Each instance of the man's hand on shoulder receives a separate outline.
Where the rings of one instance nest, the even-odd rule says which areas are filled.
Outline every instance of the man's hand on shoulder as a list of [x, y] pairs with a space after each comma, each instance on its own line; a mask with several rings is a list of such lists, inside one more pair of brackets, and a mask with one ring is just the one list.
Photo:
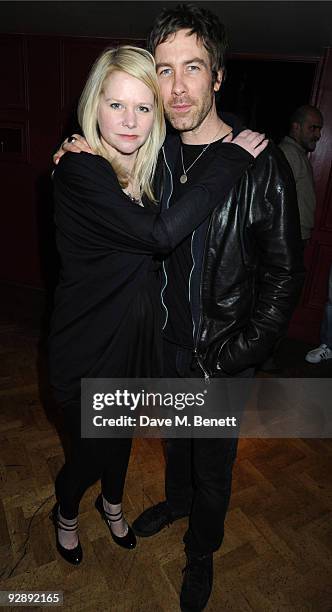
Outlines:
[[265, 138], [265, 134], [260, 134], [262, 133], [252, 131], [248, 129], [245, 129], [236, 136], [234, 139], [231, 133], [224, 138], [223, 142], [235, 144], [246, 150], [250, 154], [255, 158], [265, 149], [269, 141]]
[[61, 146], [53, 156], [53, 161], [55, 165], [57, 165], [62, 156], [67, 152], [77, 153], [84, 152], [92, 154], [96, 154], [92, 150], [83, 136], [76, 134], [74, 134], [68, 138], [63, 142]]

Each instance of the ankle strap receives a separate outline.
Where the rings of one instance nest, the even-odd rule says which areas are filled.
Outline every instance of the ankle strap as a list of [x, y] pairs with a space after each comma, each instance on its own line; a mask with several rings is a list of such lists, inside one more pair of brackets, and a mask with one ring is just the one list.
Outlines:
[[66, 531], [73, 531], [77, 530], [78, 524], [78, 520], [74, 525], [70, 526], [66, 525], [59, 519], [57, 519], [57, 524], [58, 528], [59, 528]]
[[[111, 522], [115, 522], [121, 520], [123, 516], [122, 510], [116, 513], [110, 513], [105, 510], [104, 511], [105, 516], [106, 514], [107, 519], [111, 521]], [[112, 517], [119, 517], [117, 518], [110, 518]]]

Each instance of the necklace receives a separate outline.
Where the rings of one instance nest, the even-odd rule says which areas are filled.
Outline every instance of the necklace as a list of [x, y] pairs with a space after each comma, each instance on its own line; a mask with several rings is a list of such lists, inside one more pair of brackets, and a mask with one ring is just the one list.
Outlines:
[[141, 206], [145, 206], [144, 205], [141, 198], [136, 198], [129, 192], [125, 190], [122, 191], [129, 197], [129, 198], [133, 203]]
[[[183, 173], [180, 177], [180, 182], [181, 184], [185, 184], [188, 180], [187, 173], [206, 151], [209, 147], [216, 139], [223, 125], [218, 129], [218, 130], [214, 138], [206, 145], [205, 145], [200, 153], [187, 169], [186, 170], [184, 166], [183, 153], [183, 148], [181, 143], [181, 158]], [[229, 134], [227, 134], [223, 137], [225, 137]]]

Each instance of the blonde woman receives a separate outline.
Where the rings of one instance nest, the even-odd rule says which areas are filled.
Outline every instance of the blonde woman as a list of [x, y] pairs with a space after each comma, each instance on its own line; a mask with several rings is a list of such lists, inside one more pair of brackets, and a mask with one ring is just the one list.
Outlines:
[[145, 50], [129, 46], [105, 51], [93, 66], [80, 100], [78, 114], [84, 136], [91, 148], [91, 153], [67, 154], [60, 161], [54, 175], [55, 215], [58, 248], [61, 261], [60, 279], [56, 292], [49, 347], [51, 380], [56, 397], [63, 407], [65, 422], [71, 442], [71, 453], [56, 480], [57, 503], [52, 512], [58, 551], [69, 563], [78, 564], [83, 559], [78, 534], [78, 514], [80, 500], [88, 486], [101, 478], [101, 491], [95, 506], [109, 528], [114, 541], [124, 548], [133, 549], [136, 544], [135, 536], [122, 514], [121, 502], [131, 445], [131, 439], [80, 439], [80, 382], [82, 377], [153, 377], [161, 374], [160, 271], [160, 257], [169, 252], [203, 221], [262, 149], [258, 145], [263, 136], [247, 140], [243, 137], [225, 145], [225, 158], [221, 169], [219, 160], [195, 183], [189, 193], [168, 210], [159, 214], [158, 199], [162, 181], [157, 168], [158, 155], [165, 136], [165, 128], [162, 106], [153, 57]]

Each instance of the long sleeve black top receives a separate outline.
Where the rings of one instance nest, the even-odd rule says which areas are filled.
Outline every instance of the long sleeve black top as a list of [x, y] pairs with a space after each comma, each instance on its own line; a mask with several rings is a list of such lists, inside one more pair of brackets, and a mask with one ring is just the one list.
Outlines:
[[[191, 190], [170, 209], [160, 214], [157, 206], [141, 207], [134, 203], [123, 193], [111, 165], [104, 158], [84, 153], [78, 154], [69, 153], [62, 158], [54, 174], [55, 216], [57, 243], [61, 261], [60, 279], [56, 292], [49, 347], [51, 380], [59, 402], [79, 398], [81, 377], [109, 377], [121, 375], [121, 363], [115, 349], [114, 340], [120, 327], [125, 331], [133, 300], [147, 285], [147, 276], [151, 270], [153, 254], [167, 254], [206, 218], [223, 195], [227, 193], [252, 161], [252, 156], [236, 145], [224, 144], [223, 159], [214, 164], [196, 182]], [[124, 345], [130, 344], [130, 338], [123, 337]], [[159, 290], [155, 282], [150, 291]]]

